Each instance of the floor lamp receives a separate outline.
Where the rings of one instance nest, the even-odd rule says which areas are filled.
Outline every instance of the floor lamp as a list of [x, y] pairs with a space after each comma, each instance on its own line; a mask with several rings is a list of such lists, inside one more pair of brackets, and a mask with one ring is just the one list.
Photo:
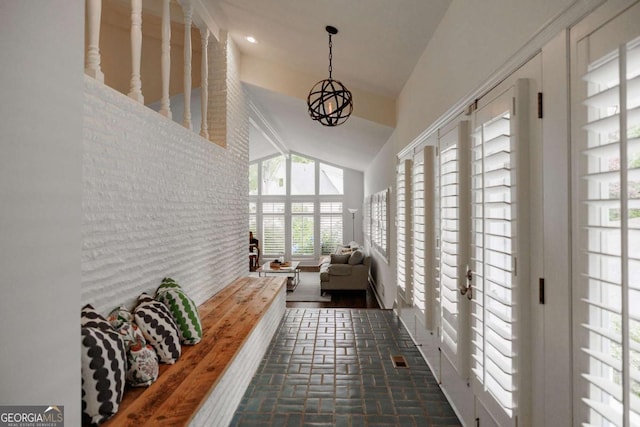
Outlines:
[[358, 210], [357, 208], [348, 208], [348, 210], [352, 215], [352, 241], [355, 241], [355, 215]]

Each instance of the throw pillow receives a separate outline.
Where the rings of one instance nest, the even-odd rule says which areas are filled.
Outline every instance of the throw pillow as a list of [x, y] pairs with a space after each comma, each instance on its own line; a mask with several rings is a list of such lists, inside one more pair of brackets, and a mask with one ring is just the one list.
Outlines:
[[347, 264], [349, 259], [351, 255], [349, 254], [341, 254], [339, 255], [335, 254], [331, 254], [331, 258], [330, 263], [333, 264]]
[[135, 321], [142, 332], [146, 340], [152, 345], [156, 352], [161, 363], [173, 364], [177, 361], [181, 353], [181, 348], [179, 338], [178, 329], [170, 313], [164, 304], [156, 300], [147, 294], [143, 293], [138, 299], [138, 304], [134, 311], [134, 315]]
[[159, 371], [158, 358], [153, 348], [147, 344], [143, 334], [135, 323], [133, 314], [127, 309], [122, 306], [113, 310], [109, 315], [108, 320], [115, 330], [121, 334], [125, 345], [128, 365], [126, 376], [126, 380], [129, 385], [136, 387], [149, 386], [157, 379]]
[[156, 299], [165, 304], [169, 310], [178, 328], [181, 344], [191, 345], [196, 344], [201, 341], [202, 335], [202, 329], [201, 322], [196, 304], [194, 302], [172, 278], [164, 278], [156, 293]]
[[364, 260], [364, 253], [360, 250], [356, 250], [351, 253], [351, 254], [348, 261], [348, 264], [353, 265], [361, 264]]
[[82, 411], [83, 425], [98, 425], [114, 415], [118, 410], [124, 392], [126, 365], [126, 358], [123, 342], [119, 335], [101, 315], [90, 305], [86, 305], [81, 312], [81, 367], [82, 389]]

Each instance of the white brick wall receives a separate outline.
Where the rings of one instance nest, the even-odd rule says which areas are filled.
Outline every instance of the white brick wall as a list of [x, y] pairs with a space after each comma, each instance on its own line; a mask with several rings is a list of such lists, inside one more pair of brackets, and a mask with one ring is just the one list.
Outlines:
[[119, 304], [132, 308], [138, 295], [144, 291], [153, 293], [164, 276], [171, 276], [182, 285], [198, 305], [247, 271], [248, 177], [248, 118], [244, 92], [238, 76], [237, 63], [239, 56], [235, 47], [229, 41], [227, 78], [227, 148], [222, 148], [90, 78], [85, 78], [84, 138], [83, 147], [82, 304], [90, 303], [105, 314]]
[[227, 114], [232, 112], [228, 110], [228, 100], [226, 88], [229, 84], [228, 76], [232, 76], [237, 75], [237, 71], [228, 69], [234, 62], [234, 55], [238, 58], [233, 48], [229, 49], [234, 43], [224, 43], [228, 36], [226, 32], [220, 31], [220, 42], [209, 43], [208, 47], [209, 67], [208, 95], [209, 103], [207, 118], [209, 125], [209, 131], [210, 139], [220, 146], [227, 147]]

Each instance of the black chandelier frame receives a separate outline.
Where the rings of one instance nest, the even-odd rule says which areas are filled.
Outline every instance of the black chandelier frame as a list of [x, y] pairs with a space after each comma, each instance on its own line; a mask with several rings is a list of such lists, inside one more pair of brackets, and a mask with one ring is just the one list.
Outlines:
[[339, 81], [332, 78], [332, 36], [338, 33], [338, 29], [332, 26], [327, 26], [326, 30], [329, 35], [329, 78], [317, 82], [312, 88], [307, 98], [308, 111], [312, 119], [318, 121], [324, 126], [333, 127], [343, 124], [350, 116], [353, 110], [353, 97], [351, 92]]

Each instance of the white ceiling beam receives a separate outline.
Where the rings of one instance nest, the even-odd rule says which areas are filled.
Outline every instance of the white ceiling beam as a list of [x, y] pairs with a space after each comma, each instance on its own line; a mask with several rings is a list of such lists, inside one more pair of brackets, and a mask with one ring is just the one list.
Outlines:
[[250, 100], [248, 104], [249, 108], [249, 120], [251, 125], [264, 136], [264, 137], [278, 152], [288, 158], [290, 150], [284, 142], [276, 130], [271, 125], [269, 121], [262, 113], [258, 107]]

